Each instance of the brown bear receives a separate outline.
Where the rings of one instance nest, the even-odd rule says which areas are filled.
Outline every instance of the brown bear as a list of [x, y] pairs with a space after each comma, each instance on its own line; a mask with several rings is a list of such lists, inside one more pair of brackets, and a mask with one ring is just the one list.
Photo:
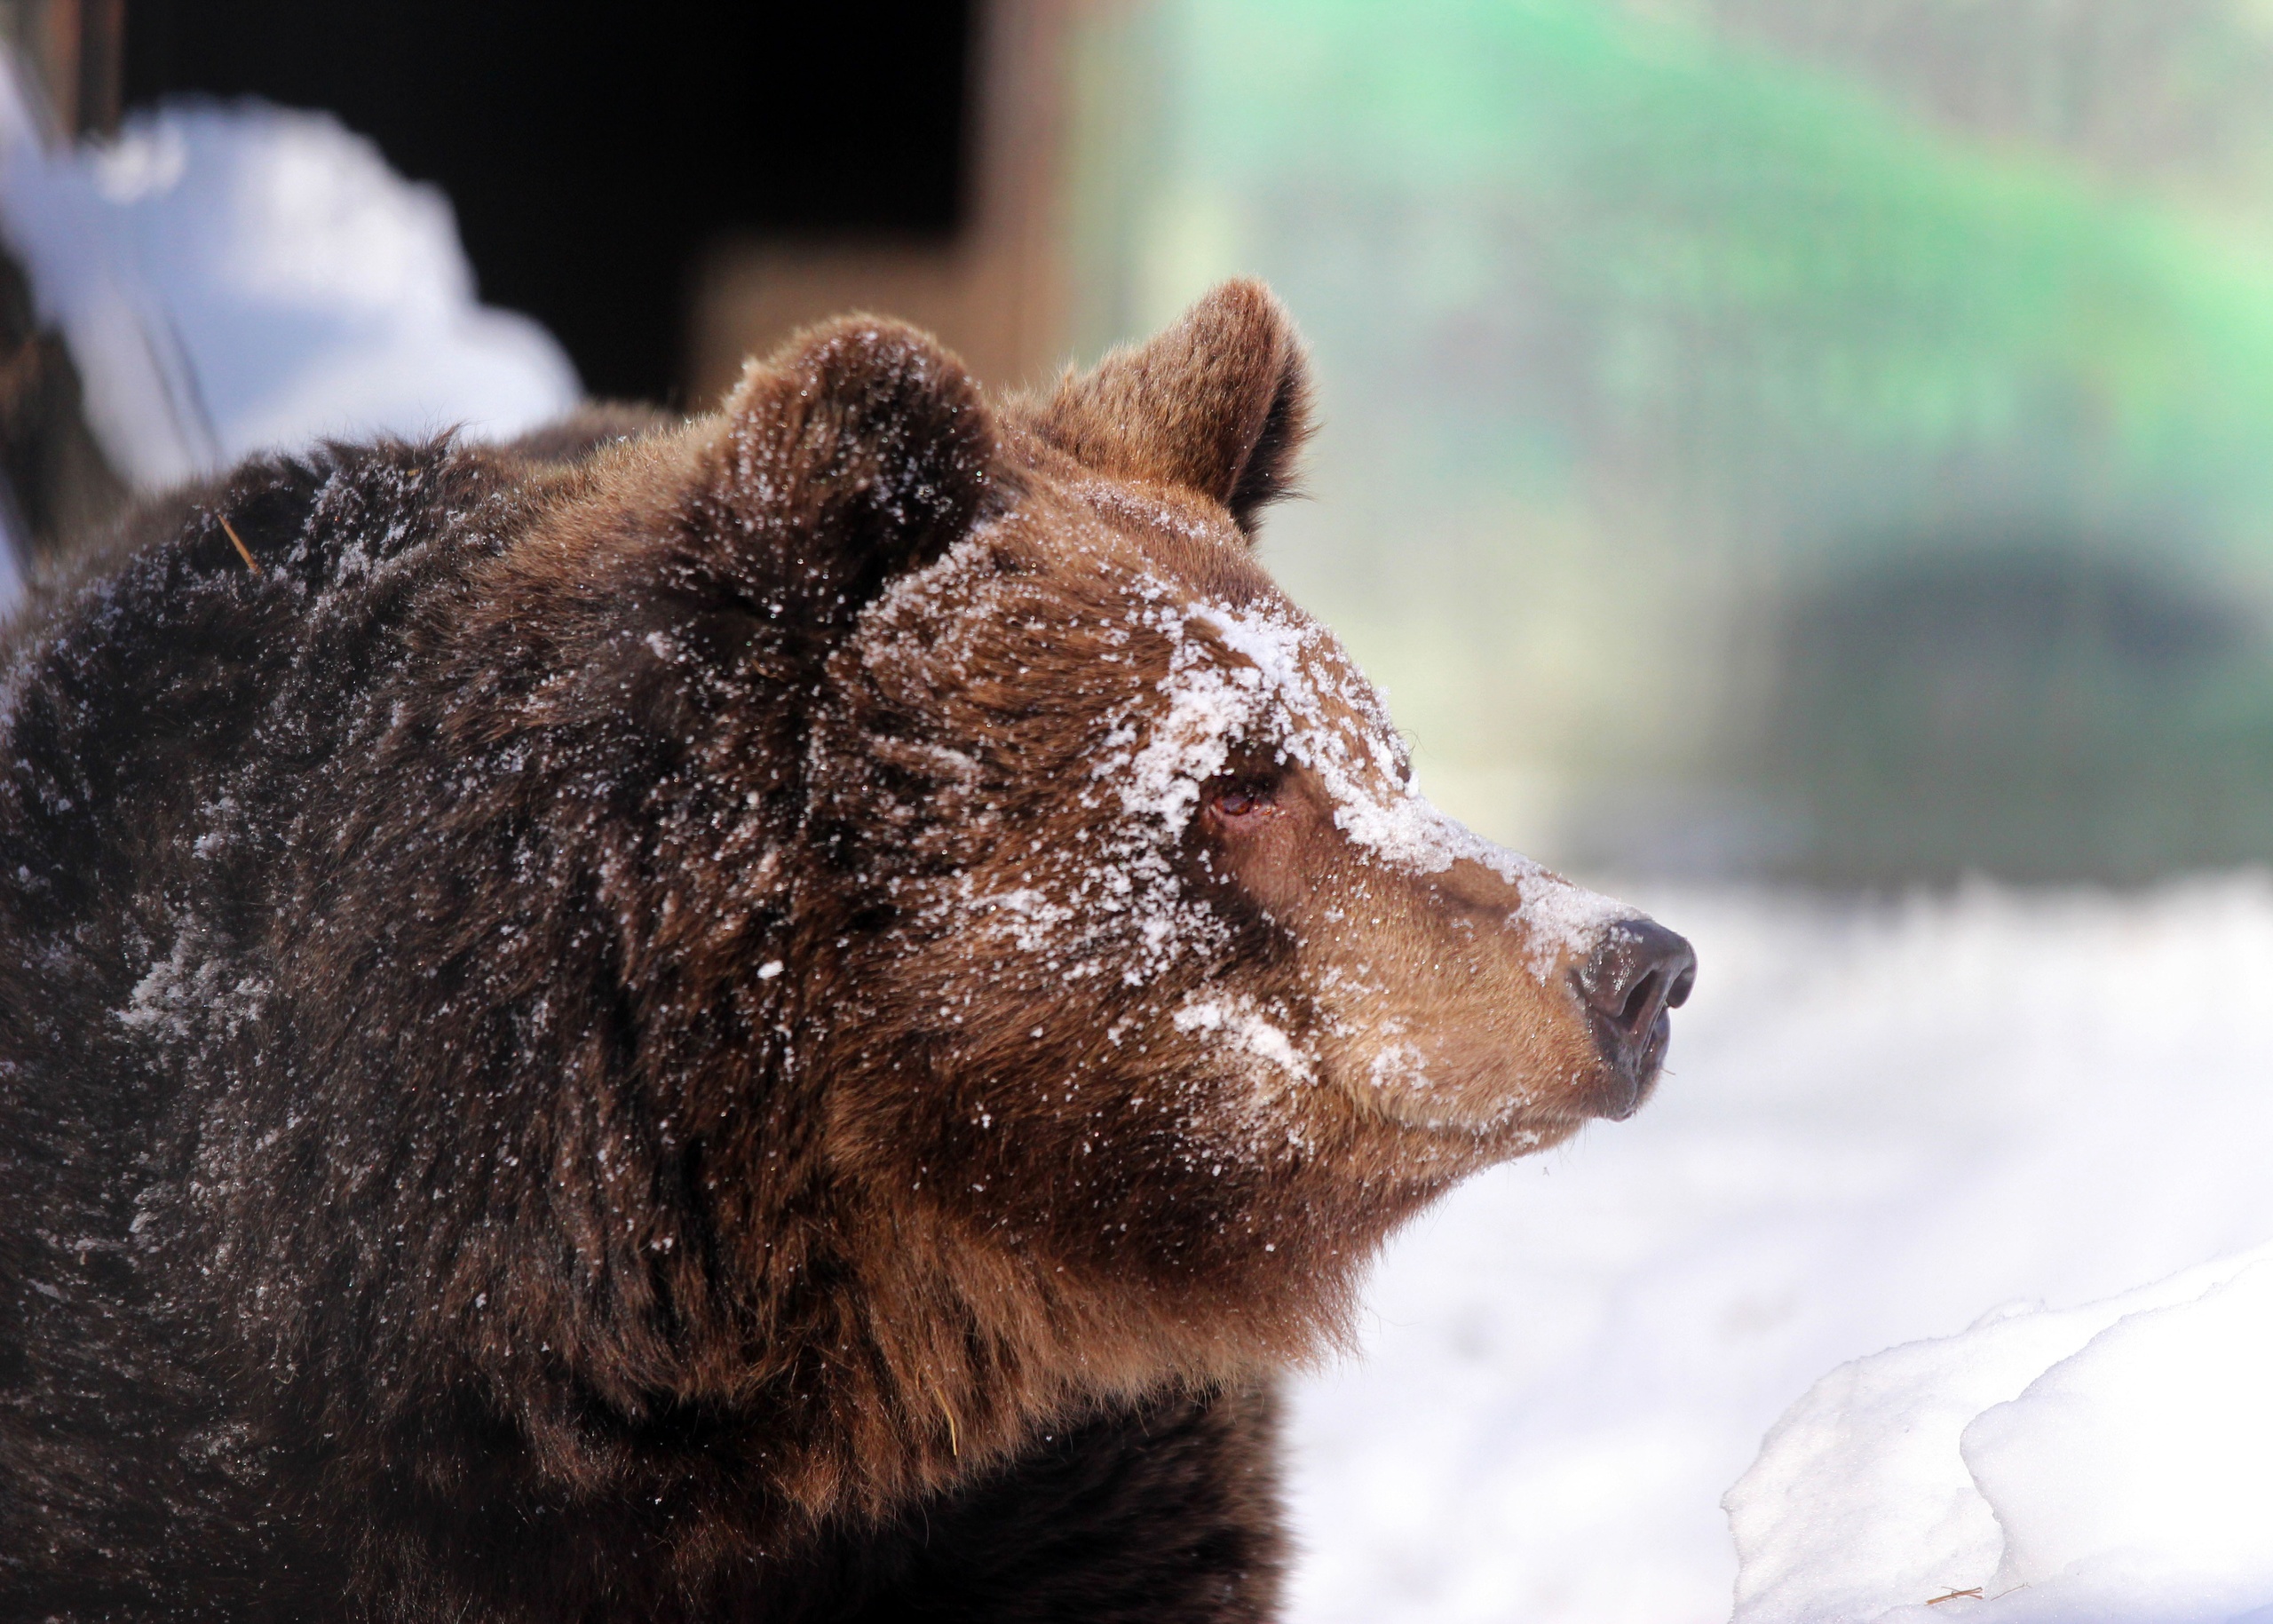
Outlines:
[[75, 1620], [1263, 1620], [1285, 1560], [1271, 1454], [1274, 1375], [1337, 1336], [1360, 1271], [1386, 1233], [1467, 1173], [1631, 1111], [1652, 1084], [1693, 961], [1678, 937], [1464, 832], [1413, 792], [1405, 746], [1335, 641], [1277, 592], [1248, 545], [1305, 434], [1303, 359], [1268, 293], [1229, 284], [1165, 334], [1034, 400], [990, 400], [926, 337], [875, 319], [825, 325], [748, 371], [720, 414], [680, 424], [595, 419], [512, 448], [386, 442], [257, 461], [154, 506], [44, 588], [9, 636], [0, 685], [0, 1617]]

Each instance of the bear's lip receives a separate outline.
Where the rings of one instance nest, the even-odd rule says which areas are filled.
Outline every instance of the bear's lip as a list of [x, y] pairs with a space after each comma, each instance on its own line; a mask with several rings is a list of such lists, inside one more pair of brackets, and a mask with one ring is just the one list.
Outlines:
[[1641, 1099], [1629, 1079], [1593, 1077], [1576, 1090], [1543, 1093], [1512, 1076], [1501, 1076], [1495, 1086], [1461, 1091], [1401, 1089], [1370, 1078], [1352, 1087], [1374, 1110], [1401, 1129], [1495, 1156], [1527, 1154], [1564, 1141], [1594, 1117], [1630, 1115]]
[[1412, 1108], [1414, 1103], [1380, 1098], [1374, 1106], [1397, 1129], [1468, 1158], [1480, 1157], [1486, 1162], [1530, 1155], [1563, 1143], [1596, 1114], [1583, 1108], [1513, 1108], [1482, 1121], [1456, 1115], [1426, 1113]]

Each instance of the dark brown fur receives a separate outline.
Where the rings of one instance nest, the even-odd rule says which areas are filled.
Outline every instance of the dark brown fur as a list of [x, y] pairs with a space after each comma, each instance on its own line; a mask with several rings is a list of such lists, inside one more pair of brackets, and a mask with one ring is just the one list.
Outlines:
[[[1150, 716], [1173, 652], [1141, 619], [1158, 582], [1214, 604], [1278, 602], [1238, 535], [1285, 486], [1306, 414], [1298, 347], [1267, 293], [1235, 285], [1171, 333], [1038, 403], [990, 405], [930, 340], [886, 322], [834, 323], [749, 371], [724, 415], [676, 426], [607, 417], [518, 448], [381, 445], [258, 463], [148, 511], [16, 629], [0, 701], [0, 1616], [99, 1620], [1266, 1619], [1280, 1568], [1267, 1390], [1274, 1373], [1335, 1335], [1358, 1270], [1392, 1226], [1469, 1169], [1560, 1136], [1602, 1105], [1603, 1062], [1576, 995], [1453, 919], [1507, 916], [1517, 891], [1481, 870], [1400, 879], [1350, 854], [1294, 772], [1266, 827], [1200, 812], [1156, 880], [1206, 927], [1164, 958], [1137, 917], [1071, 909], [1131, 815], [1095, 783], [1103, 739]], [[1438, 1122], [1369, 1087], [1314, 988], [1320, 963], [1357, 966], [1456, 1077]], [[1316, 1028], [1319, 1087], [1274, 1093], [1186, 1016], [1215, 988]], [[1035, 947], [1019, 908], [1061, 922]]]

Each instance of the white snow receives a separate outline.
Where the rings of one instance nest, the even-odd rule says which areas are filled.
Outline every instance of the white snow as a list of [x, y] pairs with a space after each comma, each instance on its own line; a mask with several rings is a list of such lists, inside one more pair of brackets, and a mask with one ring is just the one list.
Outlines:
[[1997, 1313], [1962, 1335], [1903, 1346], [1842, 1367], [1818, 1383], [1771, 1431], [1761, 1458], [1727, 1497], [1740, 1562], [1738, 1624], [1832, 1624], [1935, 1616], [1993, 1620], [2116, 1619], [2222, 1623], [2273, 1605], [2273, 1247], [2267, 1247], [2082, 1309]]
[[27, 268], [42, 317], [61, 330], [81, 375], [89, 421], [111, 463], [139, 488], [155, 488], [231, 464], [254, 450], [301, 448], [323, 436], [422, 435], [459, 424], [474, 438], [507, 438], [561, 415], [581, 398], [577, 376], [560, 347], [530, 318], [479, 305], [447, 199], [392, 171], [375, 147], [325, 115], [244, 104], [181, 103], [130, 117], [113, 143], [50, 148], [12, 69], [0, 60], [0, 234]]
[[[1742, 1503], [1757, 1509], [1746, 1619], [2232, 1620], [2269, 1604], [2267, 1483], [2273, 1443], [2250, 1373], [2273, 1367], [2273, 1269], [2232, 1262], [2273, 1237], [2273, 881], [2244, 875], [2124, 897], [1970, 889], [1953, 898], [1863, 910], [1740, 891], [1628, 895], [1698, 944], [1699, 991], [1675, 1019], [1671, 1074], [1638, 1117], [1472, 1183], [1395, 1243], [1371, 1291], [1362, 1354], [1302, 1383], [1294, 1404], [1294, 1514], [1305, 1549], [1290, 1612], [1306, 1624], [1414, 1620], [1675, 1624], [1729, 1619], [1738, 1562], [1720, 1496], [1752, 1467], [1766, 1434], [1812, 1388]], [[1953, 1589], [2025, 1585], [2000, 1599], [1922, 1604]], [[1769, 1516], [1773, 1492], [1813, 1509]]]

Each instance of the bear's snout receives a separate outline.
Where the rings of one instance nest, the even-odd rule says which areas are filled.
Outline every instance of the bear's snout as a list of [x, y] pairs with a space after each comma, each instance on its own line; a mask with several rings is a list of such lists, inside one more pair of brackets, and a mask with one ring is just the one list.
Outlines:
[[1574, 978], [1604, 1065], [1604, 1093], [1594, 1104], [1595, 1113], [1615, 1121], [1630, 1116], [1646, 1097], [1661, 1068], [1670, 1035], [1669, 1010], [1684, 1003], [1694, 982], [1696, 954], [1684, 938], [1650, 919], [1637, 918], [1616, 923]]

